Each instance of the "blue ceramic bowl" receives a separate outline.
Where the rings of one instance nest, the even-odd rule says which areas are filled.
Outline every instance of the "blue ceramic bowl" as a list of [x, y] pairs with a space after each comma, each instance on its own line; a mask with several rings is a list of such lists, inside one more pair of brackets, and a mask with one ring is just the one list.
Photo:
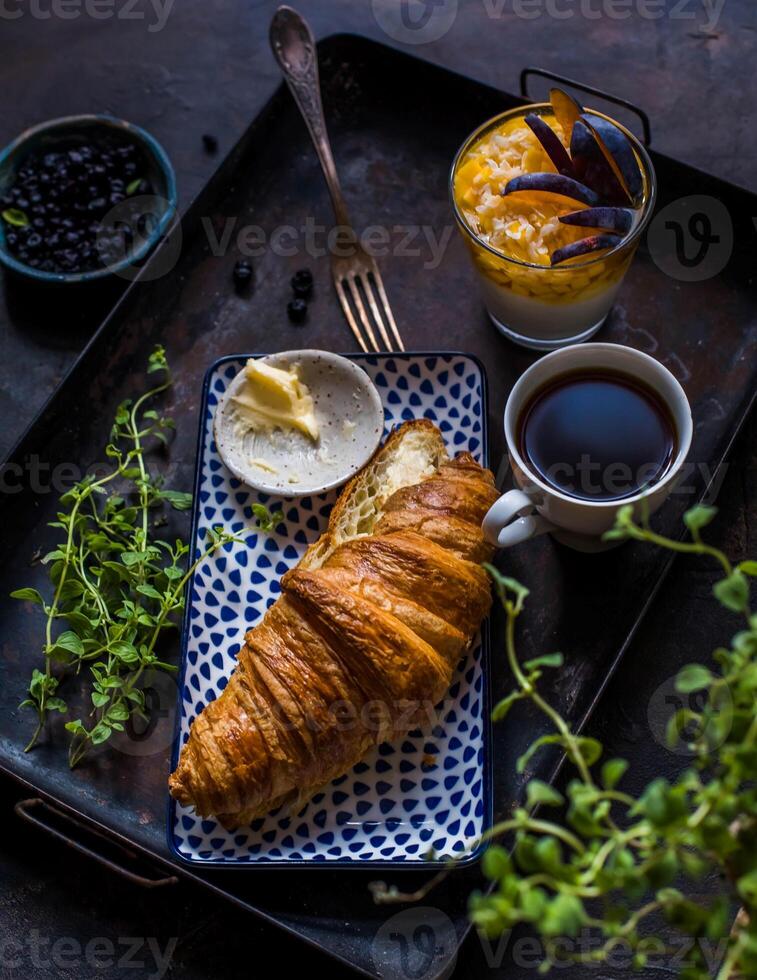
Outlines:
[[0, 220], [0, 262], [18, 274], [41, 283], [83, 283], [121, 274], [132, 280], [135, 267], [144, 259], [165, 233], [176, 213], [176, 184], [174, 170], [166, 153], [157, 141], [140, 127], [108, 115], [76, 115], [50, 120], [26, 130], [0, 152], [0, 195], [5, 194], [15, 180], [16, 174], [31, 153], [57, 151], [79, 141], [94, 143], [105, 141], [116, 146], [134, 144], [140, 149], [145, 160], [146, 172], [139, 175], [150, 181], [152, 188], [150, 213], [151, 221], [145, 226], [132, 247], [125, 249], [122, 256], [102, 268], [80, 273], [52, 272], [39, 270], [21, 262], [8, 249], [5, 236], [8, 229], [5, 221]]

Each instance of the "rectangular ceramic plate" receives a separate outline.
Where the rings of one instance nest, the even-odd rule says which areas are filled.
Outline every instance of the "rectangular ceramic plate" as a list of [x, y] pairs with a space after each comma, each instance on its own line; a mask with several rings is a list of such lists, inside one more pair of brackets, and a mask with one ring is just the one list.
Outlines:
[[[184, 861], [231, 866], [322, 863], [330, 866], [401, 863], [423, 868], [454, 856], [477, 857], [476, 841], [490, 824], [489, 717], [487, 685], [488, 633], [487, 628], [458, 666], [449, 692], [427, 726], [392, 744], [384, 744], [313, 798], [298, 814], [272, 813], [248, 827], [230, 833], [212, 819], [203, 819], [171, 800], [167, 828], [171, 848]], [[195, 716], [222, 691], [231, 674], [244, 632], [256, 623], [280, 593], [278, 581], [325, 529], [337, 492], [291, 500], [274, 499], [249, 489], [231, 476], [217, 454], [212, 435], [213, 412], [220, 396], [246, 361], [241, 355], [216, 361], [206, 376], [201, 414], [192, 541], [198, 551], [208, 528], [220, 525], [239, 533], [249, 529], [244, 542], [230, 544], [199, 567], [191, 582], [184, 627], [178, 727], [172, 760], [173, 769]], [[423, 417], [436, 421], [452, 454], [466, 450], [486, 465], [486, 384], [482, 365], [471, 356], [455, 353], [354, 355], [378, 387], [385, 409], [386, 433], [400, 422]], [[284, 512], [284, 520], [272, 534], [256, 531], [250, 505], [257, 501]]]

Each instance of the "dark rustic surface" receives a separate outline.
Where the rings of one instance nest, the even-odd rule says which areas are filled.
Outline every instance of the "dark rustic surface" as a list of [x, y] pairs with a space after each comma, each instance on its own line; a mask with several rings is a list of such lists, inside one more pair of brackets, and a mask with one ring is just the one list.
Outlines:
[[[191, 67], [189, 63], [189, 55], [184, 48], [184, 74], [190, 73], [195, 82], [192, 99], [189, 99], [191, 105], [199, 107], [203, 99], [219, 98], [218, 107], [213, 103], [213, 115], [209, 113], [205, 120], [200, 120], [196, 131], [194, 127], [196, 122], [197, 111], [184, 114], [192, 116], [191, 120], [183, 119], [180, 123], [172, 116], [175, 129], [169, 128], [166, 133], [160, 132], [159, 125], [162, 114], [153, 117], [154, 105], [158, 104], [161, 95], [165, 96], [166, 104], [175, 107], [174, 99], [177, 88], [171, 84], [177, 80], [170, 73], [170, 69], [166, 69], [169, 73], [165, 77], [163, 85], [157, 87], [163, 90], [153, 93], [156, 102], [151, 106], [145, 106], [144, 81], [140, 89], [138, 65], [130, 68], [130, 78], [131, 86], [121, 78], [120, 82], [122, 89], [121, 93], [123, 101], [119, 103], [110, 102], [109, 106], [112, 110], [131, 117], [136, 121], [147, 124], [159, 137], [163, 139], [174, 159], [181, 177], [183, 167], [185, 176], [184, 190], [191, 186], [191, 172], [192, 168], [186, 159], [193, 153], [195, 166], [207, 168], [210, 162], [202, 153], [197, 134], [207, 129], [211, 129], [219, 135], [223, 148], [224, 142], [224, 134], [221, 129], [225, 125], [233, 126], [234, 122], [225, 123], [226, 113], [233, 112], [234, 105], [239, 114], [236, 118], [239, 124], [238, 130], [231, 130], [236, 136], [243, 126], [254, 113], [255, 107], [248, 114], [241, 109], [245, 104], [245, 98], [250, 97], [250, 86], [245, 83], [245, 77], [243, 72], [235, 74], [239, 88], [225, 80], [225, 73], [227, 69], [233, 73], [232, 67], [237, 70], [242, 63], [248, 60], [242, 57], [240, 48], [239, 37], [240, 26], [236, 25], [237, 35], [228, 51], [221, 53], [218, 48], [223, 14], [218, 10], [214, 14], [213, 28], [216, 33], [207, 36], [207, 41], [204, 37], [201, 45], [197, 34], [193, 35], [186, 24], [181, 28], [170, 21], [164, 32], [157, 35], [158, 39], [162, 38], [161, 43], [165, 45], [161, 50], [161, 56], [167, 62], [169, 53], [179, 58], [179, 51], [182, 41], [191, 46]], [[615, 697], [607, 703], [611, 705], [607, 717], [612, 721], [617, 719], [620, 706], [632, 714], [636, 714], [636, 728], [629, 729], [630, 734], [639, 741], [641, 748], [634, 756], [638, 755], [640, 759], [646, 758], [650, 761], [655, 761], [661, 753], [651, 753], [647, 750], [650, 743], [648, 733], [648, 724], [646, 718], [646, 705], [649, 696], [658, 686], [663, 679], [674, 672], [673, 662], [675, 657], [679, 657], [682, 662], [691, 658], [691, 649], [700, 649], [714, 645], [718, 638], [717, 628], [719, 624], [711, 617], [699, 617], [696, 624], [689, 623], [687, 627], [688, 633], [680, 634], [681, 624], [692, 618], [690, 613], [686, 612], [684, 601], [687, 590], [683, 589], [678, 593], [678, 598], [668, 598], [669, 606], [665, 604], [660, 613], [661, 618], [653, 632], [647, 636], [646, 645], [642, 646], [638, 652], [634, 649], [629, 655], [629, 661], [634, 663], [634, 669], [627, 676], [633, 679], [639, 687], [639, 678], [644, 675], [640, 674], [634, 655], [640, 659], [645, 655], [650, 666], [648, 677], [648, 684], [644, 685], [645, 689], [638, 692], [638, 700], [633, 692], [627, 690], [631, 686], [627, 678], [624, 686], [617, 688], [617, 682], [613, 685], [613, 689], [616, 693]], [[76, 868], [75, 876], [81, 879], [83, 894], [87, 894], [84, 889], [89, 888], [93, 894], [105, 889], [113, 896], [113, 904], [114, 913], [117, 917], [113, 929], [126, 929], [128, 934], [159, 935], [163, 936], [178, 935], [185, 938], [174, 954], [174, 969], [179, 973], [180, 969], [187, 970], [186, 975], [208, 975], [210, 971], [207, 958], [203, 960], [201, 951], [204, 944], [202, 940], [194, 943], [194, 948], [191, 940], [187, 938], [193, 929], [193, 925], [183, 925], [178, 917], [179, 911], [182, 907], [182, 900], [168, 898], [166, 893], [154, 896], [145, 902], [139, 896], [139, 903], [145, 910], [144, 918], [132, 919], [130, 925], [124, 923], [123, 915], [125, 906], [134, 906], [138, 902], [132, 897], [126, 895], [120, 885], [116, 887], [107, 879], [100, 877], [98, 873], [89, 874], [88, 869], [82, 869], [81, 862], [75, 862], [71, 861], [70, 868]], [[28, 329], [28, 307], [17, 302], [15, 306], [11, 311], [14, 317], [11, 331], [16, 338], [23, 336], [24, 344], [33, 346], [37, 363], [35, 370], [41, 372], [36, 377], [37, 382], [31, 395], [39, 396], [52, 376], [51, 372], [56, 371], [55, 364], [56, 358], [60, 358], [58, 365], [64, 363], [65, 359], [71, 356], [70, 349], [62, 354], [54, 354], [48, 359], [40, 356], [40, 352], [52, 346], [56, 337], [60, 341], [62, 337], [66, 336], [68, 341], [65, 322], [61, 323], [60, 318], [65, 321], [66, 313], [65, 307], [55, 306], [56, 323], [50, 326], [46, 326], [45, 319], [50, 316], [50, 306], [41, 305], [39, 310], [38, 331], [31, 334]], [[119, 935], [116, 931], [109, 933], [105, 927], [94, 929], [81, 928], [81, 924], [76, 925], [76, 915], [65, 921], [49, 918], [46, 922], [41, 910], [37, 914], [41, 916], [39, 928], [54, 937], [61, 936], [79, 936], [83, 941], [95, 935]], [[458, 23], [441, 45], [431, 51], [421, 50], [422, 55], [432, 55], [443, 61], [445, 46], [449, 51], [450, 39], [456, 36], [459, 39], [472, 36], [473, 32], [481, 29], [481, 11], [476, 7], [471, 6], [470, 10], [466, 8], [461, 14]], [[568, 60], [561, 60], [558, 65], [552, 58], [549, 62], [551, 66], [560, 68], [568, 73], [572, 73], [596, 82], [601, 82], [612, 87], [613, 73], [609, 69], [600, 76], [598, 68], [599, 61], [595, 63], [596, 74], [589, 76], [583, 68], [572, 59]], [[229, 963], [224, 970], [226, 975], [234, 975], [234, 969], [231, 965], [234, 955], [239, 956], [241, 949], [250, 949], [249, 940], [257, 929], [262, 928], [257, 925], [236, 925], [236, 931], [244, 936], [244, 943], [234, 947], [231, 941], [223, 943], [229, 956]], [[55, 88], [55, 96], [60, 100], [56, 103], [49, 103], [50, 107], [44, 114], [48, 115], [66, 111], [73, 111], [76, 107], [87, 108], [103, 108], [104, 104], [99, 102], [93, 106], [91, 97], [84, 106], [64, 102], [70, 90], [63, 84]], [[107, 84], [114, 79], [108, 74], [106, 79], [106, 70], [103, 63], [107, 60], [108, 66], [107, 72], [115, 72], [113, 65], [118, 65], [118, 58], [114, 59], [111, 52], [107, 57], [103, 52], [101, 62], [94, 60], [87, 62], [86, 58], [83, 70], [85, 74], [90, 71], [98, 71], [102, 76], [102, 84], [97, 87], [99, 92], [108, 91]], [[14, 890], [14, 901], [8, 913], [9, 917], [6, 925], [10, 929], [12, 924], [14, 915], [28, 915], [30, 909], [34, 908], [36, 900], [32, 897], [24, 904], [24, 892], [17, 894]], [[290, 950], [293, 957], [297, 955], [289, 943], [286, 947], [279, 944], [277, 935], [263, 931], [259, 935], [259, 941], [268, 944], [271, 950], [282, 951], [279, 955], [283, 955], [283, 950], [286, 949], [287, 959], [287, 964], [293, 971], [297, 969], [293, 962], [288, 961]], [[13, 405], [5, 408], [5, 418], [22, 418], [21, 411], [28, 414], [31, 401], [30, 391], [22, 391], [20, 386], [16, 389], [19, 399], [19, 404], [22, 400], [24, 405], [17, 405], [14, 412]], [[191, 894], [182, 886], [181, 894], [186, 896], [188, 915], [191, 922], [193, 914], [198, 919], [202, 914], [202, 910], [210, 903], [210, 899], [201, 898], [195, 906]], [[255, 15], [259, 22], [246, 28], [256, 33], [257, 43], [261, 45], [262, 30], [267, 21], [270, 10], [269, 5], [263, 5], [264, 10], [255, 7]], [[201, 73], [203, 64], [206, 58], [215, 60], [220, 64], [215, 64], [212, 69], [207, 65], [209, 77], [213, 77], [219, 87], [219, 94], [209, 92], [209, 86], [204, 84], [200, 95], [200, 83], [206, 81]], [[731, 494], [736, 493], [736, 499], [733, 505], [733, 513], [738, 518], [733, 525], [737, 527], [743, 518], [738, 516], [748, 512], [739, 504], [738, 495], [739, 486], [733, 491], [734, 477], [732, 472], [727, 485], [731, 490]], [[114, 41], [126, 45], [129, 32], [134, 27], [127, 24], [119, 23], [117, 35], [114, 28], [110, 34]], [[669, 148], [664, 139], [663, 124], [654, 113], [653, 104], [647, 101], [646, 105], [651, 109], [659, 137], [656, 144], [665, 149]], [[9, 356], [4, 359], [4, 371], [15, 365], [14, 371], [17, 377], [17, 366], [20, 362], [22, 356], [17, 351], [14, 356], [13, 348], [9, 342]], [[514, 52], [519, 49], [513, 45], [512, 49], [509, 44], [513, 44], [518, 31], [524, 28], [523, 23], [519, 21], [514, 25], [515, 31], [510, 24], [507, 33], [507, 48]], [[181, 10], [174, 13], [174, 17], [187, 17], [192, 16], [195, 20], [199, 17], [198, 8], [191, 7], [187, 4]], [[253, 330], [251, 325], [251, 346], [261, 349], [267, 345], [262, 343], [262, 339], [258, 328]], [[346, 7], [341, 8], [341, 13], [345, 15], [345, 20], [336, 24], [333, 18], [329, 23], [333, 26], [348, 26], [346, 15], [355, 16], [356, 12], [352, 7], [348, 11]], [[732, 551], [740, 553], [747, 543], [744, 536], [732, 542]], [[235, 917], [237, 913], [228, 913], [225, 906], [221, 906], [217, 915], [233, 922], [237, 921]], [[458, 65], [478, 74], [483, 74], [476, 70], [480, 65], [466, 65], [460, 61], [461, 51], [456, 51]], [[71, 30], [71, 25], [61, 22], [55, 25], [55, 29], [62, 35]], [[505, 80], [509, 88], [514, 88], [515, 68], [519, 67], [520, 60]], [[4, 34], [10, 37], [13, 31], [25, 26], [28, 31], [30, 26], [19, 23], [5, 30]], [[530, 44], [529, 49], [529, 60], [539, 60], [537, 56], [539, 49]], [[716, 169], [716, 160], [698, 159], [697, 163]], [[733, 151], [740, 160], [744, 159], [745, 149], [735, 144]], [[35, 29], [41, 34], [45, 31], [49, 33], [52, 29], [52, 25], [42, 25], [36, 24]], [[706, 586], [695, 581], [694, 585], [697, 589], [697, 595], [706, 594], [707, 590]], [[667, 31], [671, 30], [671, 25], [666, 22], [660, 27], [659, 33], [664, 36]], [[266, 56], [265, 64], [268, 77], [272, 79], [275, 77]], [[724, 19], [733, 15], [737, 5], [733, 4], [723, 15]], [[169, 915], [165, 915], [165, 908], [175, 902], [177, 907]], [[161, 912], [160, 930], [154, 924], [156, 920], [156, 912], [159, 908]], [[138, 114], [137, 96], [141, 92], [142, 106], [142, 115]], [[22, 327], [20, 320], [15, 318], [21, 316], [22, 308], [27, 319], [27, 324]], [[35, 112], [39, 110], [40, 94], [37, 90], [34, 97], [38, 100], [34, 105]], [[714, 40], [696, 39], [696, 44], [714, 44]], [[84, 38], [87, 34], [86, 26], [82, 23], [78, 29]], [[88, 907], [85, 903], [80, 909], [82, 916], [86, 918], [88, 911]], [[51, 903], [51, 908], [58, 909], [63, 903], [59, 900]], [[680, 645], [680, 653], [671, 645], [674, 638]], [[27, 833], [23, 833], [23, 840], [38, 840]], [[21, 100], [16, 100], [13, 111], [20, 111]], [[14, 872], [11, 864], [9, 864], [9, 873], [17, 873], [23, 875], [23, 868]], [[28, 114], [23, 120], [24, 123], [34, 121], [34, 117]], [[151, 36], [147, 41], [146, 48], [155, 43], [155, 38]], [[619, 692], [627, 692], [627, 697], [621, 700], [617, 697]], [[214, 934], [218, 928], [211, 923], [204, 927], [212, 929]], [[233, 91], [231, 98], [224, 88], [227, 84]], [[633, 94], [619, 85], [615, 88], [627, 94]], [[745, 477], [740, 472], [738, 482], [743, 486]], [[369, 15], [363, 10], [364, 22], [369, 23]], [[173, 146], [168, 136], [173, 133], [176, 142]], [[61, 881], [66, 882], [69, 878], [69, 874], [61, 875]], [[77, 79], [76, 91], [81, 99], [81, 94], [85, 89], [79, 90]], [[611, 737], [618, 737], [617, 733], [613, 733], [611, 723], [609, 731]], [[737, 141], [737, 133], [732, 136], [731, 146]], [[334, 922], [333, 926], [335, 933], [339, 928], [339, 922]], [[31, 90], [23, 94], [24, 99], [31, 97]], [[677, 48], [676, 58], [682, 57], [681, 50]], [[15, 855], [21, 853], [21, 849], [13, 847]], [[533, 27], [529, 27], [530, 36], [535, 36]], [[660, 663], [666, 663], [665, 670], [661, 672]], [[689, 578], [688, 585], [688, 591], [692, 589], [692, 582]], [[663, 604], [659, 601], [655, 609], [660, 610]], [[622, 30], [630, 31], [631, 27], [627, 24]], [[492, 45], [490, 57], [494, 59], [494, 49]], [[668, 122], [671, 127], [673, 118], [672, 112]], [[671, 759], [671, 766], [681, 760]], [[47, 849], [43, 849], [42, 854], [52, 854]], [[747, 499], [749, 499], [749, 485], [746, 486]], [[663, 644], [664, 656], [660, 655], [660, 648]], [[249, 64], [245, 64], [245, 71], [251, 70]], [[57, 859], [52, 859], [53, 865], [57, 868]], [[485, 40], [485, 44], [493, 45], [491, 40]], [[324, 16], [324, 8], [320, 7], [319, 12]], [[208, 337], [208, 341], [213, 348], [212, 338]], [[456, 59], [452, 57], [448, 60], [454, 64]], [[680, 584], [676, 583], [674, 591], [679, 589]], [[229, 935], [235, 930], [232, 923]], [[481, 975], [481, 968], [473, 975]], [[648, 629], [652, 627], [654, 621], [650, 621]], [[517, 974], [509, 970], [508, 976]], [[197, 970], [196, 974], [190, 973], [193, 968]], [[751, 487], [752, 491], [751, 500], [754, 496], [752, 482]], [[734, 172], [730, 176], [738, 176], [738, 172]], [[104, 28], [100, 25], [98, 30], [102, 32]], [[211, 13], [206, 13], [207, 18], [211, 18]], [[4, 395], [9, 389], [4, 386]], [[27, 56], [29, 47], [27, 42], [26, 51]], [[485, 63], [482, 56], [481, 67]], [[79, 341], [84, 331], [80, 331]], [[87, 901], [92, 902], [92, 894]], [[188, 97], [185, 94], [184, 99], [186, 103]], [[131, 43], [135, 45], [136, 41], [132, 39]], [[668, 660], [671, 665], [668, 672]], [[617, 69], [617, 62], [612, 70]], [[511, 350], [503, 345], [504, 350]], [[504, 30], [498, 31], [501, 36]], [[644, 101], [641, 97], [637, 96], [640, 101]], [[689, 85], [693, 85], [693, 81], [689, 81]], [[19, 121], [19, 129], [23, 121]], [[231, 141], [230, 135], [226, 143]], [[195, 174], [195, 178], [199, 184], [199, 180]], [[744, 469], [744, 461], [740, 470]], [[249, 46], [254, 47], [254, 41]], [[187, 84], [185, 78], [182, 84]], [[667, 586], [666, 593], [671, 588]], [[29, 376], [35, 378], [34, 373]], [[710, 133], [714, 131], [711, 126]], [[314, 338], [310, 337], [308, 343]], [[625, 670], [630, 670], [626, 665]], [[317, 18], [313, 17], [317, 24]], [[183, 86], [178, 85], [179, 90]], [[182, 113], [176, 113], [180, 117]], [[23, 399], [19, 396], [23, 393]], [[680, 581], [686, 581], [683, 577]], [[51, 893], [55, 894], [51, 887]], [[133, 975], [134, 971], [127, 975]], [[660, 120], [665, 118], [661, 115]], [[367, 219], [372, 216], [366, 215]], [[30, 894], [34, 894], [33, 889]], [[692, 25], [688, 24], [689, 29]], [[546, 56], [543, 60], [547, 61]], [[55, 914], [60, 915], [59, 911]], [[663, 632], [663, 623], [665, 628]]]

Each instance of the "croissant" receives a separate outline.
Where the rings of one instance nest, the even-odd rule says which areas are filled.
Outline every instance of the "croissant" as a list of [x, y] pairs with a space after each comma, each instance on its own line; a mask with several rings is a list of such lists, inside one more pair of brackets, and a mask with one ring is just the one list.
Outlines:
[[492, 557], [480, 530], [482, 518], [497, 496], [492, 475], [466, 453], [449, 460], [439, 430], [428, 420], [417, 420], [395, 430], [367, 467], [348, 484], [331, 513], [328, 529], [281, 581], [282, 593], [258, 626], [248, 631], [232, 677], [220, 697], [206, 706], [194, 721], [169, 784], [171, 795], [203, 816], [214, 815], [228, 829], [235, 829], [285, 803], [293, 813], [321, 789], [362, 759], [371, 747], [413, 730], [447, 690], [459, 658], [475, 636], [492, 602], [487, 574], [479, 563]]

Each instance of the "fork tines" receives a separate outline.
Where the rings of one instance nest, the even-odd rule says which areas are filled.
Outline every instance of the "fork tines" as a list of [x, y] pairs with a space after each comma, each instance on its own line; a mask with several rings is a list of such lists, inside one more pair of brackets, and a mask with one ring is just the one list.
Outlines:
[[374, 263], [367, 268], [333, 267], [334, 281], [340, 302], [353, 334], [363, 352], [378, 351], [405, 350], [390, 306], [379, 270]]

